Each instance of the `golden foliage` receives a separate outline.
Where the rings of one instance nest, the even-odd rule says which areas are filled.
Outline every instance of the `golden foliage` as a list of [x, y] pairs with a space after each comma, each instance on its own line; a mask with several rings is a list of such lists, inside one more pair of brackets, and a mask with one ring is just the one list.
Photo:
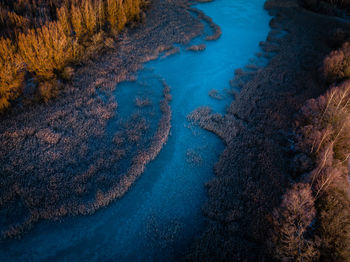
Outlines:
[[96, 11], [95, 5], [92, 1], [86, 0], [84, 0], [83, 3], [83, 10], [84, 22], [86, 26], [87, 32], [90, 37], [96, 32], [98, 23], [97, 22], [97, 17], [98, 13]]
[[[19, 95], [24, 76], [24, 69], [30, 72], [40, 82], [46, 83], [39, 87], [39, 93], [44, 95], [46, 101], [51, 96], [47, 93], [55, 88], [47, 88], [57, 76], [67, 79], [73, 77], [65, 69], [68, 65], [85, 61], [106, 47], [114, 47], [114, 40], [106, 35], [109, 33], [113, 35], [122, 30], [127, 22], [138, 19], [143, 0], [53, 0], [48, 3], [39, 0], [23, 1], [14, 2], [13, 10], [0, 4], [0, 26], [7, 27], [5, 31], [14, 37], [13, 41], [1, 38], [1, 47], [0, 54], [1, 58], [0, 71], [0, 110], [9, 106], [9, 100], [13, 99]], [[49, 15], [56, 11], [56, 21]]]
[[97, 19], [98, 28], [99, 30], [103, 30], [105, 26], [106, 22], [106, 6], [104, 1], [98, 0], [100, 1], [96, 1], [94, 7], [96, 11]]
[[76, 35], [79, 39], [81, 39], [83, 35], [87, 32], [86, 28], [84, 24], [83, 16], [81, 8], [73, 4], [71, 7], [71, 20], [74, 31]]
[[117, 29], [117, 22], [118, 24], [117, 18], [117, 14], [118, 10], [117, 5], [117, 1], [115, 0], [107, 0], [107, 12], [108, 16], [107, 19], [113, 31]]
[[117, 27], [118, 31], [121, 31], [124, 27], [127, 22], [127, 19], [124, 8], [122, 1], [123, 0], [117, 0], [117, 14], [118, 20]]
[[66, 6], [62, 6], [61, 8], [57, 10], [57, 15], [59, 24], [61, 25], [62, 29], [66, 36], [67, 36], [71, 35], [72, 31], [72, 29], [70, 19], [70, 15], [67, 7]]
[[41, 82], [39, 85], [38, 89], [40, 96], [45, 103], [46, 103], [51, 99], [57, 96], [58, 92], [58, 88], [57, 83], [56, 81], [47, 81], [45, 82]]
[[13, 99], [17, 97], [21, 94], [21, 88], [23, 83], [24, 77], [23, 66], [20, 57], [16, 53], [16, 49], [12, 42], [8, 39], [0, 38], [0, 112], [7, 108], [10, 104], [9, 100]]
[[59, 23], [53, 22], [35, 30], [31, 30], [26, 34], [20, 34], [18, 44], [19, 52], [29, 71], [35, 74], [39, 79], [46, 80], [52, 79], [55, 77], [55, 73], [59, 73], [69, 62], [73, 61], [74, 55], [72, 43], [72, 39], [66, 36], [62, 27]]

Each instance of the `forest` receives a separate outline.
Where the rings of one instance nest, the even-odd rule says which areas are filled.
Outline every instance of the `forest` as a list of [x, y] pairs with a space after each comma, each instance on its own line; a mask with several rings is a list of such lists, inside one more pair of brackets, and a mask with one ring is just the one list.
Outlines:
[[26, 80], [33, 78], [37, 87], [37, 94], [40, 99], [46, 102], [57, 94], [62, 86], [61, 82], [71, 79], [74, 73], [74, 66], [82, 63], [107, 48], [113, 48], [115, 39], [127, 24], [134, 24], [142, 19], [142, 11], [150, 2], [142, 0], [52, 0], [48, 1], [42, 0], [5, 0], [0, 2], [0, 87], [0, 111], [4, 110], [10, 106], [12, 101], [21, 96], [26, 85]]
[[[285, 193], [280, 207], [274, 211], [272, 215], [273, 231], [272, 235], [273, 251], [275, 257], [282, 260], [289, 259], [295, 261], [350, 261], [350, 185], [349, 181], [350, 123], [350, 84], [349, 80], [350, 74], [350, 64], [349, 31], [340, 29], [334, 34], [333, 45], [342, 45], [325, 57], [321, 69], [322, 81], [331, 87], [326, 93], [314, 99], [309, 99], [301, 109], [296, 121], [296, 147], [301, 153], [296, 156], [297, 162], [300, 166], [297, 182]], [[349, 5], [349, 1], [326, 1], [329, 5], [323, 5], [322, 13], [334, 14], [335, 6], [347, 9]], [[306, 2], [306, 6], [318, 10], [322, 3], [311, 5]]]

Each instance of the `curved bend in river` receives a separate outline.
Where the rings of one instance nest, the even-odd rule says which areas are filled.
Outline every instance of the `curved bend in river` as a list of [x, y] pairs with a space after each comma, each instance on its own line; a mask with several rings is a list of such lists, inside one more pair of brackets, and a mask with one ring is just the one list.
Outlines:
[[[204, 183], [213, 177], [213, 166], [223, 148], [223, 144], [215, 135], [191, 125], [187, 120], [187, 115], [200, 106], [207, 106], [222, 114], [232, 98], [229, 82], [234, 76], [234, 70], [247, 64], [262, 65], [265, 61], [253, 57], [260, 52], [258, 43], [267, 37], [269, 16], [263, 9], [264, 0], [222, 0], [190, 6], [186, 1], [154, 0], [147, 14], [146, 23], [134, 29], [130, 29], [122, 35], [115, 51], [90, 64], [79, 69], [71, 86], [63, 91], [64, 100], [59, 98], [46, 105], [33, 105], [26, 109], [17, 108], [1, 119], [0, 134], [0, 172], [2, 180], [0, 194], [0, 227], [3, 237], [21, 236], [21, 239], [2, 239], [0, 250], [0, 261], [42, 261], [52, 259], [60, 261], [159, 260], [163, 258], [174, 259], [182, 254], [202, 228], [204, 220], [200, 210], [205, 200]], [[62, 222], [52, 221], [58, 217]], [[144, 64], [140, 71], [142, 63], [157, 58]]]

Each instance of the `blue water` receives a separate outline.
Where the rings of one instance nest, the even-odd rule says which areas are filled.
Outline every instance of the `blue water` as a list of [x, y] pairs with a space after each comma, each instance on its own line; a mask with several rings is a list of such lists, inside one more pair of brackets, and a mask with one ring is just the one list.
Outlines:
[[[265, 40], [269, 29], [268, 25], [269, 17], [263, 9], [264, 0], [217, 0], [211, 3], [195, 5], [209, 16], [222, 28], [222, 37], [217, 41], [205, 42], [203, 37], [193, 42], [204, 42], [208, 48], [203, 52], [186, 51], [183, 45], [179, 54], [147, 63], [142, 71], [138, 73], [138, 81], [123, 83], [116, 88], [115, 95], [119, 103], [118, 114], [126, 116], [136, 108], [130, 104], [123, 106], [123, 102], [119, 102], [120, 98], [131, 101], [138, 97], [149, 97], [153, 104], [160, 96], [162, 91], [161, 80], [165, 80], [171, 88], [172, 127], [169, 139], [157, 158], [147, 166], [146, 171], [124, 197], [105, 208], [90, 216], [67, 218], [60, 222], [45, 221], [38, 224], [20, 240], [12, 240], [0, 244], [0, 261], [145, 261], [164, 260], [171, 261], [190, 245], [193, 239], [201, 230], [204, 224], [201, 208], [206, 199], [204, 183], [213, 177], [213, 167], [224, 147], [223, 143], [213, 134], [192, 126], [186, 121], [186, 116], [199, 106], [210, 106], [215, 112], [224, 113], [232, 98], [227, 92], [229, 88], [229, 80], [233, 78], [235, 69], [245, 66], [255, 54], [261, 51], [258, 46], [259, 41]], [[209, 91], [216, 89], [222, 99], [218, 100], [209, 96]], [[153, 88], [147, 91], [148, 85]]]

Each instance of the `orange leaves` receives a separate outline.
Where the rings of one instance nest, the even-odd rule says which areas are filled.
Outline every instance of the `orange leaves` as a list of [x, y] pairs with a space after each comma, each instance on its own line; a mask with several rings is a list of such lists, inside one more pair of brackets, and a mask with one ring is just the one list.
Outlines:
[[21, 59], [16, 52], [16, 49], [11, 40], [2, 38], [0, 38], [0, 112], [10, 106], [9, 100], [13, 99], [17, 97], [21, 94], [21, 89], [24, 78], [23, 65]]
[[[13, 12], [0, 5], [0, 23], [4, 26], [12, 25], [6, 30], [13, 31], [14, 41], [7, 39], [0, 39], [0, 111], [10, 105], [9, 100], [16, 98], [20, 93], [24, 78], [24, 69], [30, 72], [40, 82], [48, 82], [53, 83], [57, 77], [66, 75], [63, 70], [70, 64], [85, 61], [104, 48], [114, 46], [110, 38], [106, 37], [106, 33], [116, 34], [122, 30], [127, 22], [137, 18], [142, 4], [142, 0], [67, 0], [62, 2], [58, 1], [50, 2], [50, 7], [42, 8], [42, 3], [37, 1], [29, 2], [24, 1], [16, 5]], [[28, 9], [28, 18], [17, 14], [16, 10], [22, 12]], [[56, 11], [57, 21], [53, 21], [53, 17], [49, 17], [50, 12]], [[46, 91], [38, 93], [45, 93], [45, 99], [51, 96], [46, 88], [40, 88]], [[37, 12], [34, 10], [41, 10], [36, 17], [30, 17]]]
[[26, 34], [20, 34], [18, 40], [19, 52], [29, 71], [34, 73], [39, 79], [48, 80], [54, 78], [56, 71], [60, 72], [69, 62], [73, 61], [73, 54], [72, 39], [66, 36], [62, 27], [59, 23], [54, 22], [46, 25], [36, 30], [31, 30]]

